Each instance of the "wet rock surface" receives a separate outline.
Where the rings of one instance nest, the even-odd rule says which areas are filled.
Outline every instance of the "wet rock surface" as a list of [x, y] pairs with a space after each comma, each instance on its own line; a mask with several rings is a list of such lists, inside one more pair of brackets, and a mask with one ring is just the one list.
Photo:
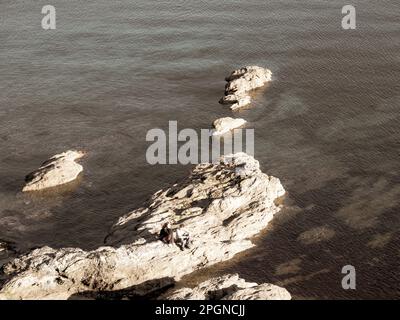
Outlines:
[[239, 118], [223, 117], [225, 118], [220, 118], [214, 121], [213, 123], [215, 130], [212, 135], [221, 135], [226, 133], [233, 129], [238, 128], [244, 125], [247, 121], [243, 119]]

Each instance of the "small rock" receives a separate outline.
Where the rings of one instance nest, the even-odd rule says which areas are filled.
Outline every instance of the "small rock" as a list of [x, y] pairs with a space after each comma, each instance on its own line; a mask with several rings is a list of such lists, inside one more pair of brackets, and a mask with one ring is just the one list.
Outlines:
[[265, 283], [260, 285], [256, 283], [251, 283], [247, 282], [243, 279], [239, 278], [238, 274], [228, 274], [223, 276], [212, 278], [204, 282], [193, 288], [184, 288], [176, 290], [162, 298], [169, 300], [291, 300], [291, 295], [286, 289], [275, 285]]
[[221, 135], [228, 132], [233, 129], [240, 127], [246, 123], [246, 120], [239, 118], [233, 119], [235, 118], [227, 117], [223, 117], [225, 118], [220, 118], [214, 121], [213, 124], [215, 128], [215, 130], [212, 135]]
[[30, 191], [35, 191], [53, 187], [70, 182], [76, 179], [79, 173], [83, 171], [83, 167], [74, 161], [84, 156], [84, 153], [80, 151], [70, 151], [55, 155], [51, 158], [43, 163], [40, 168], [26, 176], [25, 179], [26, 184], [22, 190], [23, 192]]
[[226, 77], [227, 84], [226, 84], [224, 97], [221, 98], [220, 103], [223, 104], [232, 104], [231, 109], [235, 110], [242, 107], [248, 105], [251, 101], [251, 97], [246, 93], [257, 88], [261, 87], [271, 80], [272, 72], [269, 70], [261, 67], [255, 66], [248, 66], [243, 68], [238, 69], [232, 72], [230, 76]]

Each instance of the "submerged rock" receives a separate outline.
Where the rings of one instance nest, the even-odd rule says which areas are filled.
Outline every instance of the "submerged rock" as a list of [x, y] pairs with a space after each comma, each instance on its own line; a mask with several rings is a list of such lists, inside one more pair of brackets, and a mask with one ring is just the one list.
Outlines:
[[80, 151], [72, 151], [70, 150], [63, 153], [55, 155], [51, 158], [43, 163], [40, 168], [26, 176], [25, 179], [26, 185], [24, 186], [22, 191], [35, 191], [53, 187], [71, 182], [76, 179], [79, 174], [83, 169], [83, 167], [74, 161], [82, 157], [84, 153]]
[[271, 81], [272, 72], [269, 70], [261, 67], [255, 66], [248, 66], [236, 70], [231, 73], [226, 79], [227, 83], [225, 87], [225, 95], [221, 98], [220, 103], [225, 104], [231, 104], [231, 109], [235, 110], [242, 107], [247, 105], [251, 102], [251, 98], [248, 94], [248, 92], [257, 88], [264, 86], [267, 82]]
[[239, 118], [223, 117], [225, 118], [220, 118], [214, 121], [213, 124], [215, 128], [215, 130], [212, 135], [221, 135], [228, 132], [233, 129], [243, 126], [247, 121], [243, 119]]
[[14, 253], [16, 252], [16, 248], [15, 243], [7, 241], [1, 240], [0, 238], [0, 253], [8, 252], [12, 252]]
[[212, 278], [200, 284], [193, 288], [182, 288], [169, 293], [162, 297], [169, 300], [291, 300], [291, 295], [286, 289], [278, 286], [266, 283], [260, 284], [247, 282], [243, 279], [239, 278], [238, 274], [228, 274], [223, 276]]
[[[251, 238], [260, 232], [281, 208], [274, 203], [276, 199], [285, 193], [279, 179], [262, 173], [257, 160], [243, 152], [223, 157], [219, 163], [196, 165], [189, 177], [171, 187], [156, 192], [143, 207], [137, 209], [120, 218], [104, 241], [108, 245], [93, 251], [85, 251], [78, 248], [68, 248], [54, 249], [47, 247], [37, 249], [4, 265], [3, 270], [9, 279], [0, 292], [0, 299], [66, 299], [72, 295], [82, 292], [110, 291], [131, 288], [149, 281], [162, 281], [171, 278], [176, 282], [184, 275], [196, 270], [231, 258], [237, 253], [253, 247]], [[166, 221], [172, 221], [177, 225], [185, 222], [185, 229], [190, 232], [193, 242], [191, 249], [182, 251], [176, 246], [164, 244], [156, 238], [162, 226]]]

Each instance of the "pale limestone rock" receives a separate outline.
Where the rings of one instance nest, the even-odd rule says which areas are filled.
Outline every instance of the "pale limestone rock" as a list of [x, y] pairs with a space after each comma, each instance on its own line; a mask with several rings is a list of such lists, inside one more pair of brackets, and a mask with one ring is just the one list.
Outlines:
[[236, 97], [236, 103], [232, 104], [230, 107], [230, 109], [234, 111], [250, 104], [251, 102], [251, 97], [247, 95], [239, 96], [240, 95], [235, 95]]
[[271, 81], [272, 72], [269, 70], [261, 67], [255, 66], [248, 66], [236, 70], [232, 72], [230, 76], [226, 77], [227, 84], [226, 84], [224, 97], [221, 98], [220, 103], [225, 104], [231, 104], [231, 109], [235, 110], [247, 105], [251, 102], [251, 98], [248, 93], [250, 91], [263, 86], [268, 82]]
[[76, 179], [79, 174], [83, 169], [83, 167], [74, 161], [82, 157], [84, 153], [80, 151], [75, 151], [69, 150], [69, 151], [56, 155], [43, 163], [40, 168], [26, 176], [25, 179], [26, 185], [24, 186], [22, 191], [35, 191], [50, 188], [70, 182]]
[[[196, 165], [189, 177], [169, 188], [156, 192], [143, 207], [137, 209], [120, 218], [111, 230], [105, 241], [107, 245], [92, 251], [85, 251], [78, 248], [68, 248], [54, 249], [47, 247], [37, 249], [4, 265], [3, 269], [8, 278], [7, 282], [0, 291], [0, 299], [66, 299], [72, 295], [85, 291], [110, 291], [123, 289], [135, 286], [151, 280], [173, 278], [176, 282], [184, 275], [199, 269], [231, 258], [236, 254], [254, 246], [250, 239], [264, 229], [280, 208], [275, 203], [275, 199], [285, 193], [279, 179], [266, 175], [260, 171], [258, 161], [243, 153], [223, 157], [220, 163]], [[166, 245], [157, 239], [162, 224], [172, 220], [177, 224], [185, 222], [185, 229], [189, 231], [194, 242], [190, 250], [181, 251], [177, 246]]]
[[238, 274], [228, 274], [223, 276], [212, 278], [200, 284], [193, 288], [182, 288], [166, 294], [162, 299], [175, 300], [291, 300], [291, 295], [287, 290], [281, 287], [267, 283], [258, 285], [257, 283], [251, 283], [247, 282], [243, 279], [239, 278]]
[[239, 118], [223, 117], [225, 118], [220, 118], [214, 121], [213, 124], [215, 128], [215, 130], [212, 135], [221, 135], [226, 133], [233, 129], [238, 128], [244, 125], [247, 121], [243, 119]]

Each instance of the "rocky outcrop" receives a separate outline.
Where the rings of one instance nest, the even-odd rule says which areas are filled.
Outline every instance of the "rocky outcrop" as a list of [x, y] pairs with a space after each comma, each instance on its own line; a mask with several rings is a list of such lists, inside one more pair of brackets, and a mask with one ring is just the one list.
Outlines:
[[162, 299], [175, 300], [291, 300], [291, 295], [286, 289], [272, 284], [260, 284], [247, 282], [243, 279], [239, 278], [238, 274], [228, 274], [224, 276], [212, 278], [200, 284], [193, 288], [184, 288], [176, 290], [163, 296]]
[[[120, 218], [107, 237], [105, 246], [93, 251], [85, 251], [78, 248], [53, 249], [48, 247], [37, 249], [4, 265], [3, 270], [9, 279], [0, 292], [0, 299], [65, 299], [77, 293], [87, 291], [110, 291], [133, 287], [151, 280], [173, 278], [175, 282], [182, 276], [196, 270], [231, 258], [236, 254], [253, 246], [251, 238], [264, 229], [272, 218], [281, 208], [274, 203], [276, 199], [285, 193], [279, 179], [260, 172], [259, 163], [252, 157], [243, 153], [224, 156], [219, 163], [197, 165], [188, 178], [168, 188], [156, 192], [143, 207], [139, 208]], [[178, 247], [164, 244], [156, 239], [162, 223], [173, 221], [176, 225], [184, 222], [186, 230], [190, 232], [194, 242], [190, 250], [181, 251]]]
[[261, 67], [255, 66], [248, 66], [236, 70], [231, 73], [226, 79], [227, 83], [225, 87], [225, 94], [223, 98], [221, 98], [220, 103], [225, 104], [230, 104], [232, 110], [236, 110], [251, 103], [251, 98], [248, 93], [250, 91], [263, 86], [271, 80], [272, 72], [269, 70]]
[[213, 123], [215, 130], [212, 135], [221, 135], [226, 133], [233, 129], [238, 128], [244, 125], [247, 121], [243, 119], [239, 118], [223, 117], [225, 118], [220, 118], [214, 121]]
[[80, 151], [70, 151], [55, 155], [41, 165], [39, 169], [27, 175], [25, 178], [26, 185], [24, 186], [22, 191], [35, 191], [49, 188], [68, 183], [76, 179], [79, 174], [83, 169], [83, 167], [74, 161], [82, 157], [84, 153]]

